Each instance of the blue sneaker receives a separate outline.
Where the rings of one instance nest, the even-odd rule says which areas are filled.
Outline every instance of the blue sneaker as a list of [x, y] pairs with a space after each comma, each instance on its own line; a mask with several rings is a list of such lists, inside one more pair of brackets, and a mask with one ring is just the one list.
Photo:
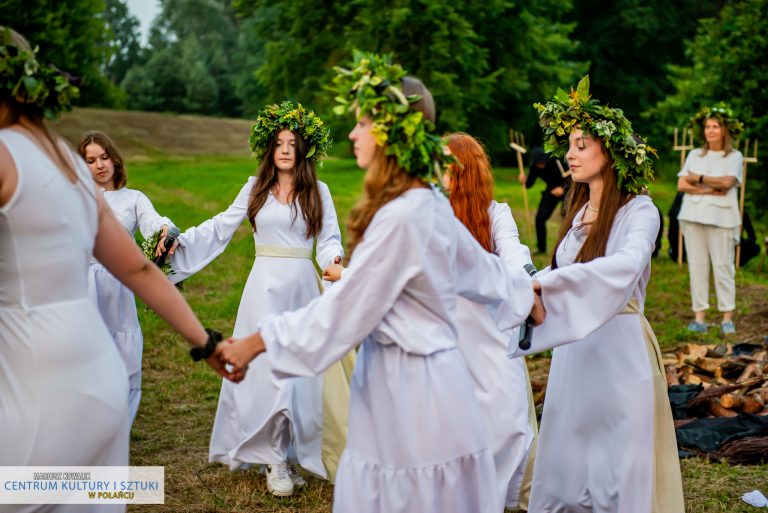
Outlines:
[[687, 329], [688, 331], [698, 333], [704, 333], [708, 331], [709, 324], [696, 321], [693, 321], [688, 324]]
[[721, 333], [724, 335], [728, 335], [735, 334], [735, 331], [736, 332], [734, 323], [731, 321], [726, 321], [721, 324]]

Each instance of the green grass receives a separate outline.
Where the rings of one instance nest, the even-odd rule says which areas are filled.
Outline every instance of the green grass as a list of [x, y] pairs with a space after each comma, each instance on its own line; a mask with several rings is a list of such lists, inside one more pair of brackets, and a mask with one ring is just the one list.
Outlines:
[[[221, 381], [204, 365], [191, 363], [185, 343], [152, 313], [141, 309], [140, 316], [145, 336], [143, 400], [132, 432], [131, 464], [166, 466], [166, 504], [162, 506], [131, 506], [129, 511], [252, 512], [331, 512], [332, 487], [320, 480], [310, 479], [309, 488], [288, 499], [276, 499], [267, 492], [263, 478], [254, 470], [231, 473], [223, 466], [206, 463], [208, 444]], [[129, 162], [129, 186], [146, 192], [162, 215], [168, 215], [182, 229], [199, 224], [228, 206], [255, 167], [254, 161], [244, 157], [192, 156], [168, 159], [147, 159]], [[184, 295], [204, 324], [231, 333], [242, 290], [253, 260], [253, 242], [247, 222], [242, 225], [224, 254], [185, 284]], [[699, 460], [682, 461], [688, 512], [746, 512], [754, 509], [739, 500], [742, 493], [761, 487], [765, 491], [768, 467], [731, 467]], [[680, 270], [666, 257], [666, 240], [660, 258], [655, 262], [645, 310], [663, 348], [669, 349], [683, 342], [714, 343], [721, 339], [717, 333], [693, 337], [684, 331], [690, 315], [687, 269]], [[762, 254], [739, 273], [737, 295], [739, 340], [757, 340], [768, 333], [767, 268]], [[319, 176], [330, 188], [342, 224], [360, 193], [362, 173], [351, 160], [329, 161]], [[511, 204], [524, 242], [533, 247], [533, 239], [525, 227], [521, 187], [516, 181], [517, 170], [499, 169], [497, 173], [496, 198]], [[652, 188], [653, 197], [665, 213], [674, 196], [674, 184], [660, 183]], [[542, 184], [528, 193], [533, 216]], [[547, 227], [550, 240], [555, 236], [559, 219], [555, 215]], [[536, 258], [538, 266], [544, 266], [546, 258]], [[759, 234], [765, 234], [765, 226], [759, 226]]]

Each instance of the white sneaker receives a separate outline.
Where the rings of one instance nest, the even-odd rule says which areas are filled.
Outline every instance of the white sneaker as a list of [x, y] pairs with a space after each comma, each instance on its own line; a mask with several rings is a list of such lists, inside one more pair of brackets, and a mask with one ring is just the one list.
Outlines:
[[293, 463], [289, 461], [287, 464], [290, 477], [295, 487], [300, 488], [304, 487], [307, 483], [305, 479], [301, 476]]
[[266, 466], [266, 478], [268, 490], [275, 496], [286, 497], [292, 496], [294, 491], [294, 483], [291, 477], [289, 468], [287, 462], [284, 461], [278, 464]]

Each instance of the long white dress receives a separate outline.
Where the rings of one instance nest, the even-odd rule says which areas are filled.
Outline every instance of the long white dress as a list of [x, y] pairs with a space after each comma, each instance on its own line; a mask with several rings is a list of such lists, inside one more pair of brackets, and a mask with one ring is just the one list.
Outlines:
[[[277, 379], [271, 371], [271, 361], [269, 357], [253, 362], [242, 383], [235, 384], [223, 379], [209, 450], [209, 460], [228, 464], [232, 470], [254, 464], [276, 464], [290, 457], [297, 460], [302, 467], [320, 476], [327, 476], [321, 457], [323, 416], [322, 401], [322, 377]], [[311, 259], [257, 256], [245, 285], [234, 328], [233, 337], [242, 337], [255, 331], [258, 321], [270, 314], [299, 308], [320, 295], [316, 270]], [[171, 280], [181, 280], [197, 272], [222, 253], [247, 215], [248, 200], [255, 178], [251, 176], [228, 209], [196, 227], [186, 230], [179, 238], [180, 244], [170, 261], [176, 273]], [[291, 205], [282, 204], [271, 193], [256, 217], [255, 248], [302, 248], [311, 255], [314, 240], [305, 238], [306, 224], [299, 210], [294, 221]], [[327, 267], [336, 256], [344, 256], [336, 213], [328, 186], [318, 181], [323, 205], [322, 228], [317, 238], [316, 260], [321, 269]]]
[[[134, 294], [93, 258], [89, 270], [89, 290], [91, 297], [95, 301], [127, 369], [129, 382], [130, 425], [134, 421], [141, 397], [141, 379], [143, 344], [143, 338], [138, 319]], [[115, 216], [133, 238], [137, 228], [146, 240], [164, 225], [172, 226], [171, 220], [158, 214], [150, 201], [141, 191], [125, 188], [112, 191], [103, 191], [104, 198]]]
[[[531, 426], [529, 395], [529, 379], [523, 358], [507, 359], [507, 353], [510, 340], [517, 341], [518, 330], [503, 332], [498, 329], [484, 306], [459, 297], [456, 320], [459, 334], [459, 347], [468, 364], [481, 414], [490, 436], [490, 442], [496, 467], [500, 512], [505, 506], [518, 509], [521, 487], [535, 435], [535, 425]], [[489, 210], [494, 251], [510, 268], [519, 270], [531, 261], [529, 249], [520, 243], [518, 230], [508, 205], [492, 201]]]
[[533, 301], [529, 277], [522, 271], [508, 270], [499, 258], [485, 251], [453, 214], [448, 202], [437, 190], [412, 189], [385, 205], [375, 214], [342, 279], [319, 298], [299, 310], [264, 319], [259, 325], [273, 369], [279, 376], [318, 375], [363, 340], [351, 384], [348, 442], [340, 463], [334, 495], [334, 511], [347, 513], [410, 512], [473, 513], [499, 511], [493, 457], [464, 358], [458, 349], [456, 315], [457, 294], [490, 306], [496, 325], [505, 330], [520, 324], [530, 311]]
[[538, 443], [529, 511], [540, 513], [676, 513], [683, 511], [682, 486], [673, 425], [658, 345], [642, 312], [650, 271], [651, 256], [659, 224], [658, 212], [648, 196], [638, 196], [622, 207], [616, 215], [605, 256], [586, 263], [573, 263], [588, 234], [581, 221], [584, 209], [577, 214], [572, 227], [557, 250], [558, 269], [536, 275], [542, 286], [542, 299], [548, 314], [544, 323], [534, 329], [531, 348], [524, 352], [515, 344], [513, 349], [516, 356], [554, 348]]
[[[0, 466], [85, 465], [111, 466], [128, 464], [128, 381], [125, 368], [95, 305], [88, 296], [88, 268], [97, 229], [97, 209], [93, 181], [84, 163], [72, 152], [80, 181], [73, 185], [29, 138], [11, 129], [1, 129], [0, 139], [13, 157], [18, 175], [18, 184], [9, 202], [0, 209]], [[38, 512], [124, 511], [125, 506], [49, 505], [0, 506], [3, 511]]]

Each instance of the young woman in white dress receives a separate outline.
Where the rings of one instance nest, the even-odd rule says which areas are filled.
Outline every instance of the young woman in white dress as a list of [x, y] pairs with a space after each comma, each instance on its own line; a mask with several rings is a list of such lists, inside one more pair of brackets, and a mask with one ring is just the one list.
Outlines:
[[567, 210], [550, 268], [537, 274], [535, 284], [548, 314], [545, 322], [533, 330], [530, 350], [513, 345], [516, 356], [554, 347], [538, 442], [529, 511], [544, 513], [682, 513], [684, 507], [676, 441], [659, 346], [642, 311], [650, 273], [650, 263], [659, 223], [658, 213], [644, 189], [653, 177], [649, 154], [656, 152], [632, 132], [632, 126], [620, 110], [603, 106], [589, 96], [589, 82], [586, 76], [569, 95], [561, 90], [551, 102], [536, 105], [545, 134], [545, 150], [559, 156], [566, 155], [574, 181], [566, 200]]
[[[85, 161], [96, 183], [103, 191], [103, 197], [118, 221], [132, 237], [138, 229], [146, 240], [161, 229], [164, 235], [172, 224], [169, 218], [159, 215], [146, 195], [137, 190], [127, 188], [127, 169], [123, 158], [114, 142], [104, 133], [97, 131], [89, 131], [82, 136], [76, 150]], [[96, 260], [92, 259], [89, 274], [89, 289], [95, 301], [127, 369], [129, 380], [130, 425], [134, 421], [141, 397], [141, 382], [143, 339], [133, 293], [110, 273]]]
[[[504, 332], [499, 330], [483, 306], [463, 298], [458, 298], [456, 323], [459, 335], [459, 347], [467, 362], [484, 422], [488, 429], [497, 473], [500, 512], [505, 507], [526, 509], [532, 469], [531, 455], [537, 430], [536, 418], [525, 360], [521, 358], [507, 359], [510, 340], [517, 341], [518, 331]], [[482, 146], [475, 138], [463, 133], [454, 133], [445, 137], [447, 147], [458, 162], [450, 165], [443, 179], [444, 186], [450, 193], [450, 203], [456, 216], [467, 228], [485, 250], [496, 254], [511, 268], [518, 270], [531, 263], [530, 250], [520, 242], [518, 230], [509, 206], [493, 200], [493, 177], [489, 159]]]
[[[242, 222], [247, 218], [253, 228], [255, 259], [245, 286], [235, 322], [234, 335], [239, 337], [253, 332], [261, 319], [268, 315], [298, 308], [320, 295], [319, 280], [312, 260], [313, 246], [317, 248], [315, 259], [321, 269], [343, 258], [341, 237], [334, 205], [327, 185], [316, 178], [316, 163], [330, 144], [327, 131], [314, 113], [288, 101], [262, 110], [252, 130], [251, 145], [256, 157], [261, 159], [256, 176], [250, 177], [227, 210], [181, 234], [178, 247], [170, 262], [175, 272], [171, 280], [182, 280], [199, 271], [224, 251]], [[323, 432], [323, 377], [278, 378], [271, 371], [271, 358], [258, 360], [242, 384], [236, 385], [223, 381], [209, 449], [209, 459], [227, 464], [233, 470], [256, 464], [266, 465], [268, 489], [275, 495], [288, 496], [305, 483], [292, 462], [322, 477], [328, 476], [322, 458]], [[346, 404], [349, 392], [333, 390], [336, 401]]]
[[[206, 347], [207, 362], [226, 378], [239, 379], [243, 376], [224, 370], [214, 344], [184, 300], [155, 265], [145, 259], [131, 237], [119, 223], [97, 191], [86, 165], [63, 141], [49, 134], [43, 122], [45, 112], [51, 117], [67, 107], [74, 92], [57, 69], [39, 65], [28, 43], [17, 33], [1, 28], [2, 44], [0, 75], [0, 287], [0, 438], [0, 466], [126, 466], [129, 460], [128, 381], [125, 367], [94, 302], [88, 296], [88, 270], [91, 254], [166, 320], [193, 346]], [[39, 512], [124, 511], [121, 505], [51, 505], [11, 505], [5, 509], [16, 512]], [[28, 90], [25, 80], [32, 75], [44, 87]]]
[[743, 170], [743, 155], [733, 147], [733, 139], [741, 133], [743, 126], [727, 106], [705, 107], [694, 119], [694, 133], [704, 140], [704, 146], [691, 151], [678, 175], [678, 191], [685, 192], [678, 217], [685, 242], [690, 281], [690, 286], [694, 319], [688, 326], [689, 331], [706, 332], [709, 326], [706, 322], [706, 313], [709, 308], [710, 265], [713, 273], [719, 311], [722, 313], [721, 332], [727, 336], [736, 333], [733, 319], [736, 292], [735, 281], [735, 247], [740, 239], [739, 229], [742, 223], [737, 191], [741, 183]]
[[455, 322], [457, 294], [491, 306], [496, 323], [503, 328], [512, 328], [528, 316], [535, 302], [530, 281], [523, 271], [508, 270], [499, 258], [484, 250], [454, 216], [444, 195], [427, 184], [445, 158], [441, 141], [434, 133], [434, 106], [428, 89], [386, 58], [356, 52], [354, 69], [339, 72], [337, 86], [345, 107], [357, 108], [357, 123], [350, 134], [358, 166], [366, 169], [364, 195], [351, 214], [349, 224], [351, 258], [344, 277], [325, 294], [298, 310], [262, 319], [255, 334], [223, 344], [223, 360], [242, 371], [260, 353], [268, 355], [274, 373], [284, 376], [317, 375], [362, 341], [352, 381], [347, 446], [340, 463], [334, 494], [334, 512], [465, 512], [498, 511], [494, 463], [466, 364], [459, 349]]

